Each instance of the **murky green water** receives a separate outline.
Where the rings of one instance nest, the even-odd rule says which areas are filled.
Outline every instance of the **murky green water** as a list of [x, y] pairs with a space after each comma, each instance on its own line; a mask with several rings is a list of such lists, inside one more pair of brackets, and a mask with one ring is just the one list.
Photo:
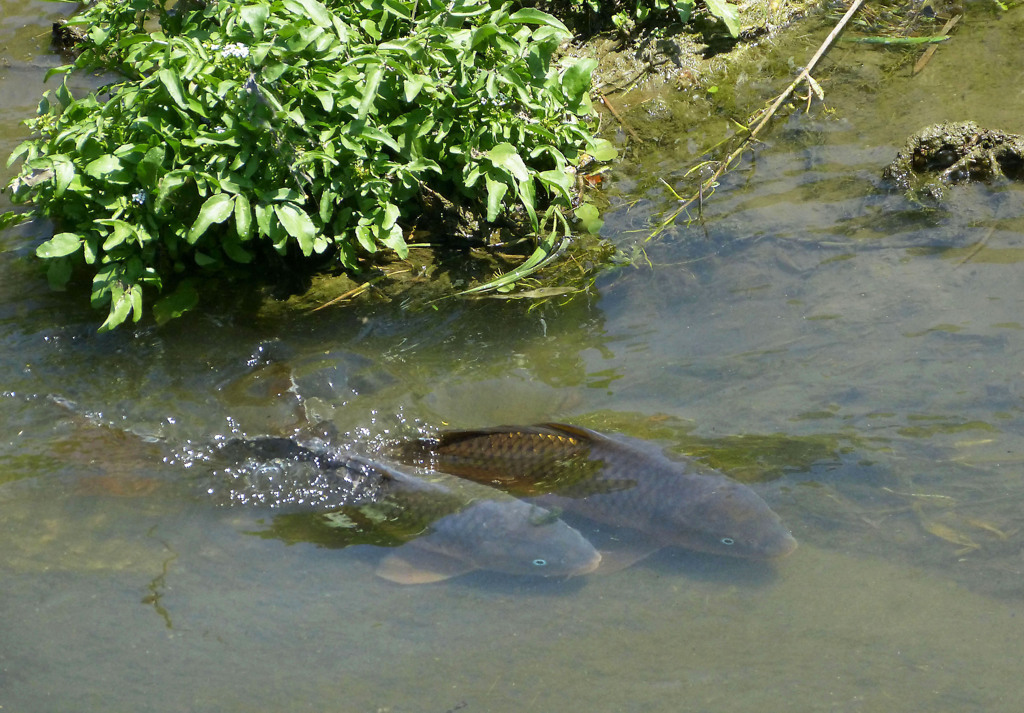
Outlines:
[[[644, 243], [646, 220], [669, 205], [650, 177], [678, 180], [690, 158], [686, 135], [666, 136], [655, 157], [617, 169], [611, 192], [642, 199], [608, 217], [607, 236], [622, 245], [643, 247], [651, 263], [605, 273], [590, 295], [560, 307], [493, 301], [448, 304], [429, 314], [406, 314], [397, 306], [297, 315], [236, 305], [157, 329], [99, 336], [81, 295], [52, 294], [25, 257], [46, 226], [15, 229], [0, 236], [0, 367], [5, 397], [0, 400], [0, 704], [3, 710], [160, 711], [574, 711], [1015, 711], [1019, 709], [1024, 505], [1022, 422], [1024, 188], [962, 189], [942, 209], [924, 210], [880, 186], [880, 171], [910, 134], [931, 121], [964, 119], [1022, 134], [1022, 10], [998, 17], [972, 4], [956, 36], [917, 79], [880, 49], [842, 46], [831, 54], [828, 99], [837, 112], [786, 121], [769, 136], [756, 161], [729, 176], [705, 207], [703, 224], [675, 226], [656, 242]], [[756, 487], [792, 527], [802, 546], [789, 559], [767, 566], [666, 551], [621, 573], [557, 582], [476, 573], [437, 585], [402, 588], [374, 577], [380, 551], [367, 547], [333, 550], [263, 538], [273, 513], [217, 506], [199, 496], [203, 473], [162, 462], [172, 444], [239, 430], [256, 435], [289, 429], [300, 417], [289, 379], [293, 376], [313, 416], [330, 418], [351, 438], [370, 439], [424, 425], [463, 427], [560, 419], [651, 438], [676, 451], [698, 452]], [[0, 69], [0, 155], [23, 138], [17, 122], [36, 105], [50, 22], [64, 6], [0, 0], [0, 50], [12, 66]], [[148, 440], [94, 427], [44, 398], [51, 392], [73, 400], [98, 419], [166, 440]]]

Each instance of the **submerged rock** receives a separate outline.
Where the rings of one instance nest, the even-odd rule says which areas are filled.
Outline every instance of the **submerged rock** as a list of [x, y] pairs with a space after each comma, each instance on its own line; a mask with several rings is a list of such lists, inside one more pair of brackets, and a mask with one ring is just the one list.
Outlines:
[[995, 130], [981, 128], [973, 122], [950, 122], [926, 127], [911, 137], [892, 163], [883, 171], [883, 177], [911, 194], [921, 194], [940, 200], [946, 187], [973, 181], [990, 182], [998, 180], [1024, 181], [1024, 137]]

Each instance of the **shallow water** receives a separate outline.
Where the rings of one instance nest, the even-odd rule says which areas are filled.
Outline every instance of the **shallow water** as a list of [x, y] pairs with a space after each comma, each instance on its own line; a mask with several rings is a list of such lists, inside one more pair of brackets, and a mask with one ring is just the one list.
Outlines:
[[[914, 80], [884, 49], [842, 46], [830, 54], [825, 89], [834, 117], [818, 111], [780, 124], [751, 162], [727, 177], [704, 209], [704, 223], [678, 224], [647, 243], [649, 219], [673, 207], [647, 177], [681, 181], [691, 146], [680, 136], [616, 169], [610, 193], [640, 200], [609, 215], [604, 233], [625, 249], [642, 248], [650, 262], [607, 271], [584, 298], [531, 310], [516, 301], [453, 302], [428, 315], [384, 305], [309, 314], [235, 304], [159, 328], [99, 336], [82, 294], [53, 294], [25, 258], [47, 226], [27, 226], [0, 234], [0, 329], [4, 435], [0, 442], [0, 705], [5, 710], [159, 711], [450, 710], [782, 711], [861, 710], [1016, 711], [1019, 707], [1022, 580], [1022, 409], [1024, 191], [1014, 186], [963, 188], [940, 209], [924, 209], [881, 185], [880, 171], [912, 132], [935, 120], [970, 120], [1022, 134], [1021, 9], [996, 17], [972, 5], [957, 34]], [[673, 451], [697, 453], [753, 485], [792, 528], [802, 546], [789, 558], [769, 565], [665, 551], [622, 572], [561, 582], [476, 573], [433, 586], [401, 587], [376, 578], [377, 548], [330, 549], [268, 537], [274, 512], [219, 505], [203, 496], [203, 468], [165, 462], [179, 445], [225, 433], [285, 433], [306, 417], [331, 419], [347, 438], [365, 441], [418, 429], [562, 420], [653, 439]], [[0, 0], [0, 46], [13, 63], [0, 76], [0, 153], [6, 155], [23, 136], [17, 123], [37, 102], [49, 21], [63, 6]], [[73, 413], [44, 398], [52, 393], [77, 402]]]

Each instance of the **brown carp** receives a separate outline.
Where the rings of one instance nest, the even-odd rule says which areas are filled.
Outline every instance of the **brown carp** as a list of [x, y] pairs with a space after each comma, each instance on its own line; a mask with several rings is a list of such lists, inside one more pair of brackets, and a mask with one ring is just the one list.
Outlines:
[[393, 456], [408, 464], [428, 467], [492, 486], [518, 496], [534, 496], [544, 507], [559, 507], [595, 521], [644, 533], [656, 545], [673, 545], [703, 552], [758, 559], [782, 557], [796, 549], [796, 542], [774, 511], [750, 488], [691, 460], [675, 461], [640, 440], [613, 438], [582, 427], [552, 423], [527, 427], [499, 427], [479, 430], [443, 432], [434, 437], [405, 442], [394, 447]]
[[272, 493], [271, 499], [260, 499], [264, 505], [282, 504], [293, 510], [301, 503], [315, 503], [318, 514], [328, 527], [349, 531], [353, 542], [370, 533], [376, 541], [401, 545], [381, 561], [377, 575], [404, 584], [434, 582], [477, 569], [511, 574], [567, 577], [591, 572], [600, 564], [601, 556], [589, 541], [553, 513], [539, 505], [524, 502], [497, 489], [451, 476], [428, 474], [421, 477], [380, 462], [339, 449], [303, 446], [290, 439], [272, 437], [229, 443], [225, 449], [237, 459], [260, 463], [259, 476], [241, 469], [236, 473], [255, 484], [235, 482], [236, 492]]

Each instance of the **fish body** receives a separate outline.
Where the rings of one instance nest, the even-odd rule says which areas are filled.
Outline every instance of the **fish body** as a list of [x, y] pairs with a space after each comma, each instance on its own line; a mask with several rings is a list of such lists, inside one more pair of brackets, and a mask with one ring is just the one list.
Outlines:
[[[525, 502], [494, 488], [449, 476], [430, 475], [423, 478], [371, 459], [340, 450], [307, 448], [289, 439], [267, 438], [244, 442], [241, 452], [251, 459], [265, 453], [276, 464], [289, 463], [312, 471], [306, 475], [293, 475], [289, 481], [303, 488], [303, 498], [318, 504], [318, 509], [334, 527], [374, 532], [393, 542], [405, 543], [385, 559], [377, 573], [386, 578], [408, 584], [436, 581], [479, 568], [509, 574], [569, 577], [595, 570], [602, 555], [576, 530], [540, 505]], [[291, 504], [287, 489], [279, 489], [277, 494]], [[310, 494], [310, 483], [316, 483], [316, 493]], [[330, 496], [326, 499], [316, 497], [324, 492]]]
[[516, 496], [533, 496], [539, 504], [577, 513], [595, 521], [643, 532], [656, 542], [714, 554], [763, 559], [785, 556], [794, 550], [797, 544], [776, 513], [750, 488], [691, 461], [672, 460], [642, 442], [609, 437], [591, 430], [563, 424], [547, 424], [527, 427], [500, 427], [480, 430], [443, 432], [437, 436], [396, 445], [394, 455], [405, 463], [432, 468], [503, 489]]

